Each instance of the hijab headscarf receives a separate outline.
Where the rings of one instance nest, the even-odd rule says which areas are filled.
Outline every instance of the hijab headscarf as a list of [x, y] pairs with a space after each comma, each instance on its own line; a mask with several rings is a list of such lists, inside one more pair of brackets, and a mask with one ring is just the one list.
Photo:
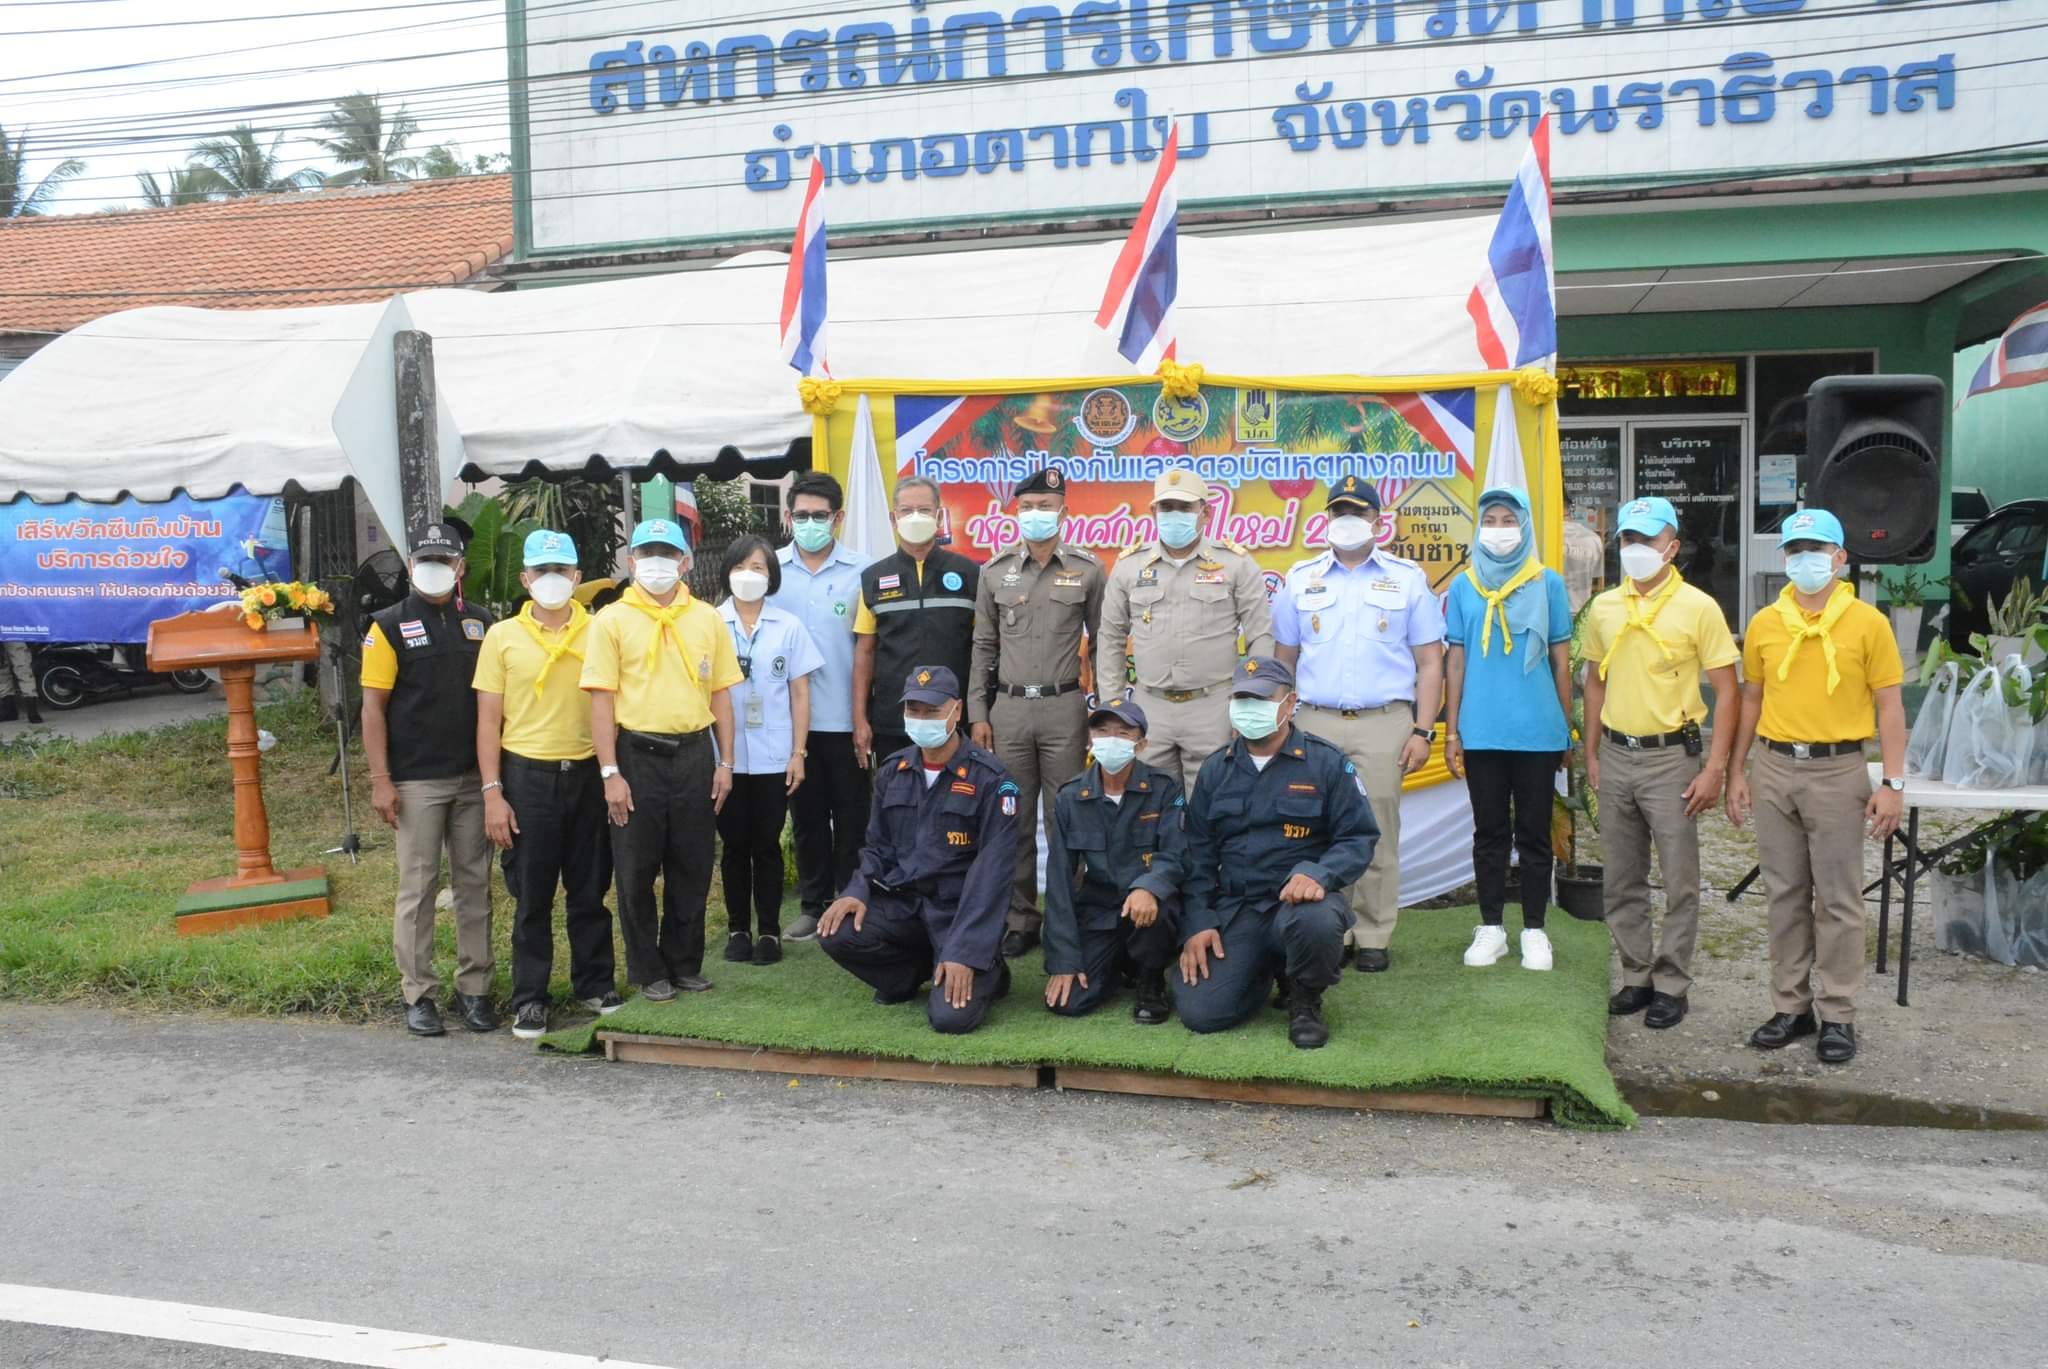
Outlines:
[[[1494, 556], [1479, 542], [1479, 529], [1476, 525], [1469, 558], [1473, 572], [1487, 590], [1498, 592], [1534, 557], [1533, 529], [1528, 496], [1522, 488], [1496, 485], [1480, 495], [1477, 512], [1481, 518], [1490, 506], [1506, 506], [1514, 511], [1523, 537], [1518, 549], [1505, 556]], [[1547, 661], [1550, 631], [1549, 594], [1541, 575], [1520, 585], [1505, 601], [1508, 632], [1523, 653], [1523, 670], [1530, 673]]]

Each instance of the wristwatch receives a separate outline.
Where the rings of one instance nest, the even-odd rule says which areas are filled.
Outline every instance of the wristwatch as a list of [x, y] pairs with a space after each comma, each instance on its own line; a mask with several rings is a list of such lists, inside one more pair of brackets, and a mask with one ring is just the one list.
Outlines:
[[1434, 729], [1416, 726], [1411, 729], [1414, 736], [1426, 741], [1432, 741], [1434, 736]]
[[1906, 787], [1906, 780], [1902, 777], [1895, 778], [1891, 777], [1883, 777], [1881, 781], [1882, 786], [1896, 792], [1902, 793]]
[[601, 779], [607, 780], [620, 774], [620, 770], [618, 766], [614, 765], [604, 765], [600, 767], [600, 775]]

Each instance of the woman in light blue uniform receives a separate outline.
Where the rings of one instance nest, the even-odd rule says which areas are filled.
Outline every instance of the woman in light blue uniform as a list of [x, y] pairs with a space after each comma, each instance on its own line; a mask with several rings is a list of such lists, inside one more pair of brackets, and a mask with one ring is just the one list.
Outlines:
[[[1452, 581], [1446, 604], [1446, 762], [1452, 773], [1467, 780], [1474, 818], [1474, 869], [1482, 921], [1463, 960], [1470, 967], [1489, 966], [1509, 953], [1503, 920], [1510, 845], [1519, 855], [1522, 910], [1520, 961], [1524, 969], [1549, 971], [1554, 959], [1545, 928], [1553, 864], [1549, 827], [1556, 772], [1569, 744], [1569, 644], [1573, 622], [1565, 580], [1536, 559], [1528, 496], [1520, 488], [1501, 486], [1483, 491], [1469, 567]], [[1476, 703], [1469, 711], [1460, 707], [1467, 696]]]
[[767, 966], [781, 960], [779, 915], [785, 879], [781, 843], [789, 796], [803, 781], [805, 754], [801, 741], [809, 732], [809, 676], [823, 665], [823, 656], [797, 616], [764, 601], [780, 587], [781, 568], [768, 542], [751, 534], [735, 540], [726, 553], [723, 570], [731, 593], [718, 610], [731, 635], [744, 678], [731, 692], [734, 723], [733, 787], [718, 817], [723, 888], [730, 929], [724, 959]]

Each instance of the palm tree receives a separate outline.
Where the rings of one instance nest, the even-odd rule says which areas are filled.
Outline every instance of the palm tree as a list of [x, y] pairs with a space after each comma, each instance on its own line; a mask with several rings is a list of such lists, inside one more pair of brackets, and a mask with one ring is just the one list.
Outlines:
[[25, 131], [9, 142], [4, 126], [0, 126], [0, 218], [32, 217], [43, 214], [59, 185], [83, 173], [86, 164], [78, 158], [67, 158], [45, 173], [32, 189], [28, 188], [28, 135]]
[[326, 184], [336, 186], [360, 183], [378, 184], [413, 178], [422, 168], [422, 158], [404, 153], [419, 126], [402, 105], [395, 115], [386, 115], [377, 96], [359, 92], [337, 101], [333, 110], [321, 120], [321, 127], [335, 136], [315, 142], [346, 170], [325, 179]]
[[211, 170], [219, 179], [222, 192], [232, 197], [297, 189], [320, 180], [319, 174], [308, 169], [286, 174], [279, 167], [279, 151], [287, 135], [279, 131], [267, 147], [261, 143], [257, 131], [245, 122], [221, 137], [200, 143], [195, 150], [195, 162]]
[[144, 202], [148, 208], [167, 208], [203, 202], [226, 190], [220, 177], [212, 168], [194, 163], [168, 170], [160, 181], [154, 172], [139, 173], [138, 180]]

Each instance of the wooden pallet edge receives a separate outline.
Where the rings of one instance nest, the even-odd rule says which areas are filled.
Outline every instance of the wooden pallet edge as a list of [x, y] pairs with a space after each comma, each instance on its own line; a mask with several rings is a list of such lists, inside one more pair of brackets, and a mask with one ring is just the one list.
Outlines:
[[1547, 1113], [1547, 1099], [1444, 1092], [1358, 1090], [1251, 1080], [1215, 1080], [1183, 1075], [1061, 1065], [1053, 1070], [1056, 1088], [1256, 1104], [1272, 1104], [1354, 1110], [1391, 1111], [1518, 1119], [1540, 1119]]
[[1038, 1088], [1038, 1066], [976, 1066], [810, 1051], [791, 1051], [698, 1039], [600, 1031], [598, 1035], [607, 1059], [624, 1062], [799, 1075], [921, 1083], [940, 1083], [981, 1087]]

